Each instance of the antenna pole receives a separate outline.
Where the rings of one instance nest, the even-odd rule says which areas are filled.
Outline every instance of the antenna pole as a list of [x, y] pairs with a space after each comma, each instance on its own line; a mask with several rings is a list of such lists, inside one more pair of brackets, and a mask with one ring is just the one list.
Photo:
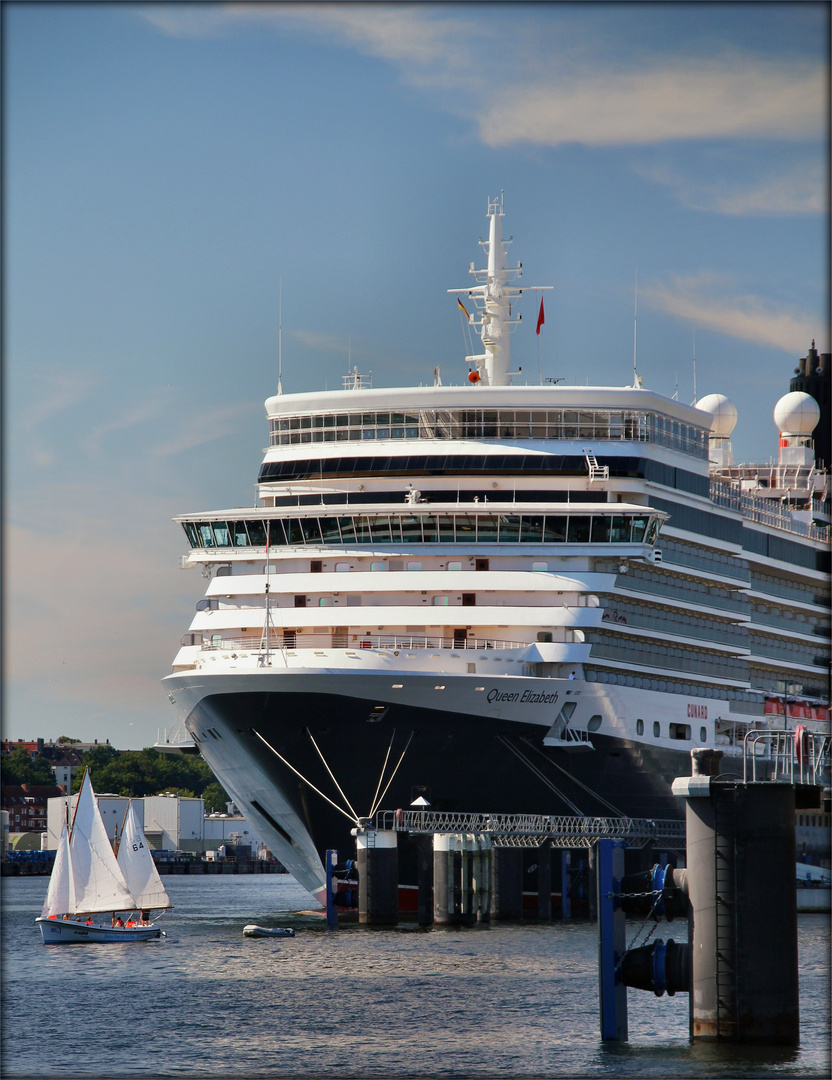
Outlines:
[[695, 351], [695, 330], [693, 333], [693, 400], [692, 404], [695, 405], [697, 396], [696, 391], [696, 374]]
[[278, 395], [282, 395], [283, 391], [282, 386], [282, 277], [279, 280], [279, 321], [278, 344], [278, 384], [277, 391]]
[[638, 275], [636, 266], [635, 285], [634, 322], [634, 337], [633, 360], [633, 384], [634, 388], [638, 388], [638, 381], [636, 361], [637, 361], [637, 305]]

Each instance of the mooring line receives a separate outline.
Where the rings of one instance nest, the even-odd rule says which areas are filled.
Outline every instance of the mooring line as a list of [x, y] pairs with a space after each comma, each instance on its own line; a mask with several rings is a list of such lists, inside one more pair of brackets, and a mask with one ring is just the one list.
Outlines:
[[357, 816], [353, 817], [316, 787], [288, 761], [278, 752], [271, 745], [256, 729], [252, 728], [253, 732], [275, 755], [282, 762], [315, 792], [357, 826], [358, 822]]
[[411, 731], [408, 741], [402, 753], [384, 790], [371, 810], [369, 816], [372, 818], [390, 786], [415, 734], [415, 731]]
[[499, 736], [500, 741], [525, 764], [528, 769], [560, 798], [571, 809], [579, 816], [585, 816], [578, 806], [574, 803], [561, 791], [531, 762], [515, 747], [504, 736]]
[[395, 737], [397, 729], [393, 728], [391, 738], [387, 750], [382, 768], [376, 790], [371, 803], [371, 811], [369, 816], [372, 816], [372, 809], [375, 805], [375, 801], [378, 795], [384, 776], [387, 764]]
[[357, 822], [358, 816], [349, 801], [327, 763], [325, 758], [308, 728], [305, 728], [306, 732], [313, 744], [330, 776], [347, 806]]
[[560, 771], [577, 785], [584, 790], [599, 802], [613, 812], [614, 815], [623, 818], [628, 817], [620, 809], [578, 779], [572, 774], [554, 761], [546, 756], [539, 748], [535, 746], [525, 737], [521, 735], [521, 740], [533, 750], [542, 756], [547, 762]]

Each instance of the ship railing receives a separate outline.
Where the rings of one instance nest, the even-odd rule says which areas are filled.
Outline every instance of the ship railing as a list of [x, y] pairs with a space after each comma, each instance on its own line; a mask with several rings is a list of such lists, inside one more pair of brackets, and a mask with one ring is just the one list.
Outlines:
[[[524, 650], [530, 648], [535, 642], [473, 637], [459, 639], [449, 636], [430, 637], [417, 635], [397, 636], [343, 633], [311, 634], [304, 632], [295, 634], [271, 635], [268, 645], [271, 650], [283, 650], [289, 652], [300, 650], [331, 650], [352, 652], [361, 650], [390, 651], [395, 652], [445, 650], [457, 652]], [[214, 635], [209, 639], [183, 641], [183, 644], [199, 645], [203, 652], [230, 652], [256, 654], [265, 652], [266, 642], [264, 637], [232, 638]], [[187, 638], [196, 639], [197, 634], [188, 634]]]
[[825, 525], [818, 525], [794, 518], [788, 506], [776, 499], [759, 497], [739, 490], [733, 485], [719, 480], [712, 480], [710, 486], [711, 499], [716, 505], [740, 512], [743, 517], [754, 522], [823, 542], [828, 542], [830, 537], [830, 527]]
[[829, 780], [830, 756], [832, 752], [832, 738], [828, 735], [809, 731], [801, 725], [793, 729], [773, 729], [749, 731], [743, 743], [743, 782], [768, 781], [808, 784], [826, 784]]
[[675, 819], [639, 819], [616, 817], [452, 812], [400, 809], [393, 811], [379, 811], [375, 817], [375, 829], [426, 834], [476, 834], [488, 836], [494, 846], [511, 847], [535, 847], [546, 840], [551, 840], [556, 848], [569, 849], [589, 848], [595, 841], [604, 838], [626, 840], [629, 847], [640, 848], [654, 841], [670, 847], [685, 847], [685, 821]]

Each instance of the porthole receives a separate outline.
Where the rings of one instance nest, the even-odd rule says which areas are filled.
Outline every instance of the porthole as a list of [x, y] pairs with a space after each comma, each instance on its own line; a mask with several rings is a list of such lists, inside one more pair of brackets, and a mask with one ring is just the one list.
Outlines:
[[602, 715], [596, 714], [591, 717], [587, 724], [587, 730], [591, 732], [595, 732], [599, 730], [602, 724]]
[[661, 736], [661, 724], [656, 720], [653, 724], [653, 736], [657, 738]]
[[642, 736], [644, 733], [644, 723], [643, 719], [639, 718], [636, 723], [636, 729], [637, 735]]

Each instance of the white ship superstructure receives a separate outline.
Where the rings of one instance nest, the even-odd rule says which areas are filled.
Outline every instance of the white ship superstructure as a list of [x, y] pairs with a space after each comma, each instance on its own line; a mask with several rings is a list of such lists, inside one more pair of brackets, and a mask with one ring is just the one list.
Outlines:
[[460, 301], [483, 342], [463, 385], [379, 389], [353, 371], [341, 391], [276, 395], [265, 402], [271, 440], [259, 472], [256, 507], [182, 515], [190, 549], [183, 564], [200, 567], [209, 582], [165, 685], [210, 766], [286, 867], [314, 894], [323, 888], [322, 850], [346, 842], [350, 826], [383, 806], [408, 806], [415, 792], [428, 791], [434, 808], [514, 812], [615, 812], [635, 817], [668, 817], [675, 812], [667, 778], [686, 771], [690, 748], [716, 745], [738, 758], [744, 733], [770, 722], [828, 726], [829, 618], [828, 486], [808, 456], [806, 432], [780, 435], [800, 450], [767, 474], [734, 464], [730, 454], [731, 408], [725, 399], [688, 406], [642, 388], [511, 385], [509, 340], [523, 292], [520, 267], [508, 270], [500, 200], [489, 203], [488, 262]]

